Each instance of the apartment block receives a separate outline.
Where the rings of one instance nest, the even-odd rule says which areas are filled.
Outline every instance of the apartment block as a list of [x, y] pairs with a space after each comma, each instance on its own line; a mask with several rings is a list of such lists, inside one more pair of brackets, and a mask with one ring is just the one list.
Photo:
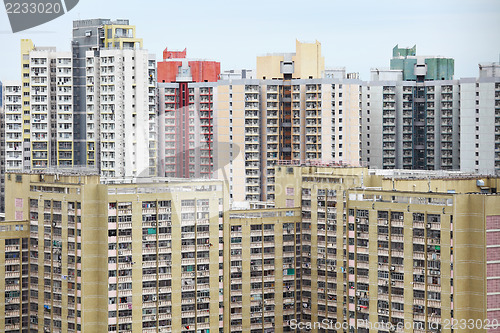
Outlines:
[[86, 154], [87, 166], [97, 166], [103, 177], [140, 177], [157, 176], [157, 135], [155, 90], [156, 74], [156, 64], [153, 55], [148, 54], [147, 50], [122, 48], [123, 49], [103, 49], [97, 54], [93, 51], [86, 51], [86, 139]]
[[213, 178], [214, 164], [213, 159], [216, 146], [214, 142], [214, 93], [216, 89], [216, 85], [212, 83], [189, 83], [191, 77], [177, 76], [178, 83], [157, 83], [159, 119], [158, 117], [159, 139], [158, 146], [159, 168], [160, 174], [169, 177], [198, 178]]
[[457, 170], [495, 174], [498, 170], [496, 139], [495, 114], [499, 112], [498, 85], [498, 78], [495, 74], [495, 63], [479, 65], [480, 71], [478, 78], [453, 79], [453, 59], [438, 57], [416, 56], [416, 48], [401, 48], [395, 46], [391, 63], [391, 69], [371, 69], [371, 81], [363, 83], [362, 92], [361, 123], [361, 160], [372, 168], [399, 169]]
[[[96, 51], [96, 57], [99, 53], [100, 49], [126, 49], [143, 48], [142, 39], [136, 37], [136, 33], [135, 26], [129, 24], [129, 20], [123, 19], [116, 20], [104, 19], [86, 19], [73, 21], [72, 40], [72, 51], [74, 71], [73, 70], [74, 93], [74, 123], [75, 165], [87, 165], [87, 134], [86, 129], [87, 125], [86, 114], [87, 110], [86, 105], [87, 99], [84, 97], [87, 93], [87, 73], [86, 71], [87, 51]], [[95, 164], [95, 160], [91, 162]]]
[[73, 163], [73, 122], [72, 105], [73, 101], [72, 82], [72, 58], [69, 52], [57, 52], [55, 48], [49, 47], [34, 47], [32, 41], [24, 39], [21, 44], [22, 81], [18, 83], [11, 82], [5, 89], [5, 100], [8, 105], [6, 109], [6, 114], [7, 168], [20, 171], [40, 168], [57, 167], [71, 167]]
[[360, 151], [359, 140], [359, 116], [361, 96], [361, 81], [355, 79], [321, 78], [324, 63], [319, 43], [308, 44], [297, 42], [297, 53], [270, 55], [257, 58], [257, 79], [227, 75], [227, 79], [216, 82], [195, 83], [187, 66], [181, 66], [176, 79], [179, 83], [159, 83], [159, 100], [160, 166], [166, 169], [159, 172], [168, 176], [187, 177], [216, 177], [228, 181], [232, 200], [239, 202], [247, 200], [254, 201], [274, 200], [274, 167], [279, 160], [334, 160], [340, 163], [358, 164]]
[[310, 328], [312, 332], [336, 332], [336, 325], [347, 325], [349, 332], [389, 332], [393, 330], [369, 327], [371, 322], [413, 328], [394, 330], [401, 332], [452, 332], [444, 324], [451, 319], [481, 320], [498, 318], [498, 255], [500, 217], [497, 192], [500, 180], [496, 177], [441, 171], [372, 170], [311, 161], [300, 165], [283, 161], [276, 166], [276, 208], [245, 210], [229, 210], [228, 185], [216, 180], [145, 179], [141, 181], [107, 180], [91, 174], [6, 174], [6, 222], [0, 225], [1, 240], [5, 255], [5, 303], [0, 303], [0, 310], [6, 313], [1, 329], [9, 333], [23, 329], [72, 332], [87, 331], [199, 332], [208, 330], [228, 332], [285, 332], [306, 330], [297, 323], [327, 322], [331, 326]]
[[28, 221], [2, 221], [0, 224], [0, 247], [2, 251], [0, 271], [2, 278], [0, 282], [0, 286], [4, 291], [2, 296], [1, 305], [4, 314], [0, 318], [0, 326], [3, 332], [19, 332], [22, 327], [29, 327], [29, 318], [30, 298], [29, 283], [30, 275], [29, 250], [30, 234]]
[[390, 80], [392, 81], [369, 81], [363, 89], [362, 114], [362, 160], [374, 168], [404, 169], [455, 170], [460, 169], [460, 89], [456, 81], [424, 81], [421, 86], [416, 82]]
[[5, 277], [5, 292], [0, 307], [7, 315], [0, 322], [2, 332], [25, 330], [40, 332], [95, 332], [108, 331], [131, 332], [198, 332], [219, 331], [223, 324], [223, 209], [227, 204], [225, 190], [221, 181], [180, 181], [160, 179], [149, 179], [144, 182], [106, 182], [97, 175], [83, 173], [77, 174], [7, 174], [7, 215], [11, 222], [0, 224], [0, 244], [5, 251], [5, 264], [1, 272]]
[[[5, 181], [3, 176], [5, 173], [5, 147], [6, 143], [5, 138], [5, 114], [3, 106], [3, 85], [0, 80], [0, 214], [5, 212]], [[4, 218], [3, 213], [0, 218]]]
[[[495, 259], [497, 206], [498, 198], [496, 192], [500, 178], [456, 173], [439, 173], [396, 170], [375, 170], [315, 165], [296, 166], [283, 164], [275, 171], [282, 194], [276, 202], [276, 208], [299, 202], [302, 210], [302, 223], [300, 233], [295, 239], [301, 246], [300, 271], [295, 273], [302, 287], [300, 295], [296, 299], [296, 307], [302, 309], [282, 330], [291, 331], [297, 328], [297, 322], [310, 323], [327, 321], [331, 326], [313, 327], [312, 331], [336, 332], [334, 323], [348, 327], [348, 332], [452, 332], [444, 324], [451, 320], [472, 319], [482, 321], [496, 317], [498, 305], [496, 293], [497, 272]], [[386, 329], [369, 325], [375, 323], [387, 323]], [[453, 331], [464, 332], [468, 330], [458, 328]]]
[[492, 75], [490, 76], [480, 75], [478, 79], [469, 78], [459, 79], [460, 99], [460, 169], [466, 171], [498, 173], [500, 169], [500, 77]]
[[299, 208], [284, 208], [280, 209], [241, 210], [232, 210], [226, 213], [225, 218], [230, 222], [225, 224], [225, 248], [224, 273], [224, 332], [281, 332], [287, 321], [301, 311], [301, 307], [296, 307], [295, 296], [301, 286], [295, 275], [299, 262], [296, 255], [300, 255], [300, 245], [296, 248], [295, 244], [296, 230], [300, 230], [301, 213]]
[[4, 81], [2, 87], [3, 97], [3, 111], [5, 123], [3, 130], [5, 145], [5, 165], [6, 169], [23, 170], [23, 120], [22, 95], [21, 82], [13, 81]]

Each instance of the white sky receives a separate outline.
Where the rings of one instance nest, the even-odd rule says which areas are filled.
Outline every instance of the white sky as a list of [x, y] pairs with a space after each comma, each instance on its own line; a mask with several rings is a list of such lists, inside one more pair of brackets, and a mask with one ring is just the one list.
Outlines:
[[5, 10], [0, 8], [0, 80], [20, 80], [20, 64], [19, 47], [21, 38], [30, 38], [38, 46], [56, 46], [59, 51], [70, 51], [72, 20], [94, 18], [128, 18], [137, 28], [137, 35], [144, 39], [144, 46], [160, 60], [164, 47], [174, 50], [188, 49], [188, 57], [216, 60], [221, 62], [222, 69], [255, 68], [255, 56], [273, 52], [294, 52], [296, 38], [302, 41], [320, 40], [327, 67], [346, 67], [348, 72], [359, 72], [363, 80], [368, 80], [370, 67], [388, 67], [394, 45], [398, 44], [402, 47], [417, 45], [417, 55], [440, 55], [455, 58], [455, 78], [477, 76], [479, 62], [500, 61], [500, 0], [354, 0], [342, 1], [332, 0], [316, 1], [276, 0], [190, 1], [168, 0], [80, 0], [79, 4], [67, 14], [50, 22], [24, 32], [12, 34]]

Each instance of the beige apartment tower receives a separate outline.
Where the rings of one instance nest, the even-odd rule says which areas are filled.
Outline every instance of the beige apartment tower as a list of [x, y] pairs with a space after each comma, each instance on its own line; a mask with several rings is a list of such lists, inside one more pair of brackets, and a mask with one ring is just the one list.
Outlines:
[[[339, 327], [347, 327], [346, 332], [409, 332], [413, 333], [452, 332], [447, 323], [453, 320], [472, 319], [484, 326], [470, 330], [456, 327], [455, 332], [495, 332], [494, 326], [485, 331], [484, 324], [498, 320], [500, 268], [498, 250], [500, 243], [499, 178], [454, 172], [379, 170], [314, 162], [297, 165], [281, 161], [276, 167], [275, 204], [262, 209], [229, 210], [228, 188], [221, 181], [201, 180], [186, 181], [158, 179], [109, 183], [95, 175], [27, 174], [6, 174], [6, 222], [0, 224], [0, 243], [5, 254], [0, 270], [4, 291], [0, 308], [6, 315], [0, 322], [0, 330], [11, 333], [26, 329], [38, 332], [209, 332], [305, 332], [337, 332]], [[384, 328], [374, 327], [374, 323], [383, 323]]]

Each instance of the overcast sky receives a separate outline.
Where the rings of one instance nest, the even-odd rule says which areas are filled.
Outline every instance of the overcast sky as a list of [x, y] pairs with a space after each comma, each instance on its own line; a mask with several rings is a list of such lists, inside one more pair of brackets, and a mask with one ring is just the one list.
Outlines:
[[188, 57], [221, 61], [222, 69], [255, 68], [256, 56], [274, 52], [294, 52], [296, 38], [302, 41], [320, 40], [327, 67], [346, 67], [348, 72], [359, 72], [362, 79], [368, 80], [370, 67], [388, 67], [393, 46], [398, 44], [402, 47], [417, 45], [417, 55], [439, 55], [455, 58], [455, 78], [477, 76], [479, 62], [498, 62], [500, 55], [500, 0], [421, 0], [417, 1], [395, 0], [304, 1], [258, 0], [208, 1], [140, 0], [80, 0], [79, 4], [70, 12], [48, 23], [23, 32], [12, 34], [4, 8], [0, 9], [0, 80], [20, 79], [20, 64], [19, 47], [21, 38], [31, 38], [37, 46], [56, 46], [59, 51], [69, 51], [72, 32], [72, 21], [76, 19], [103, 18], [128, 18], [137, 28], [137, 35], [144, 39], [144, 46], [160, 60], [164, 47], [174, 50], [188, 49]]

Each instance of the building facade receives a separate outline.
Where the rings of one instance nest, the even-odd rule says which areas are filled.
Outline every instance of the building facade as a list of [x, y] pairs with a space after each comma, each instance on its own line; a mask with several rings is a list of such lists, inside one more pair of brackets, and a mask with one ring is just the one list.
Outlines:
[[[495, 255], [498, 244], [497, 227], [498, 211], [494, 202], [498, 202], [497, 189], [500, 179], [453, 173], [425, 173], [398, 171], [369, 171], [363, 168], [342, 168], [282, 165], [276, 172], [281, 194], [276, 202], [276, 208], [297, 204], [302, 207], [302, 223], [299, 232], [295, 231], [296, 261], [301, 261], [295, 273], [297, 282], [302, 288], [295, 294], [295, 307], [301, 310], [284, 320], [284, 331], [307, 330], [307, 323], [328, 323], [320, 327], [312, 328], [313, 332], [336, 332], [338, 327], [347, 327], [347, 332], [392, 332], [391, 325], [399, 332], [452, 332], [445, 324], [452, 320], [472, 319], [484, 322], [498, 317], [498, 265]], [[374, 328], [372, 323], [387, 323], [386, 328]], [[492, 326], [488, 332], [497, 330]], [[456, 332], [467, 331], [456, 328]]]
[[321, 78], [324, 66], [319, 43], [301, 43], [297, 41], [296, 53], [262, 56], [257, 59], [257, 79], [226, 77], [229, 79], [216, 82], [195, 83], [187, 70], [186, 76], [178, 75], [176, 79], [187, 83], [159, 83], [159, 148], [160, 164], [166, 170], [160, 170], [161, 175], [183, 177], [215, 177], [228, 180], [233, 201], [259, 201], [274, 200], [274, 167], [279, 160], [330, 160], [357, 165], [360, 159], [359, 130], [359, 118], [362, 82], [356, 79]]
[[86, 104], [87, 100], [85, 97], [87, 93], [87, 70], [86, 72], [87, 51], [95, 51], [97, 57], [100, 49], [129, 49], [142, 48], [142, 39], [136, 37], [135, 30], [135, 26], [129, 24], [129, 20], [91, 19], [85, 20], [77, 20], [73, 21], [72, 42], [73, 69], [74, 99], [74, 125], [75, 165], [87, 165], [87, 134], [86, 127], [87, 109]]
[[[500, 212], [496, 193], [500, 178], [452, 172], [373, 170], [318, 163], [299, 165], [281, 161], [276, 167], [276, 208], [245, 210], [229, 210], [228, 185], [216, 180], [179, 180], [151, 179], [144, 182], [108, 181], [91, 174], [6, 174], [6, 222], [0, 225], [0, 242], [5, 254], [5, 265], [0, 266], [5, 293], [0, 308], [6, 315], [0, 321], [0, 330], [11, 333], [26, 329], [39, 332], [117, 331], [122, 332], [197, 332], [206, 330], [228, 332], [304, 332], [310, 327], [312, 332], [337, 332], [338, 326], [347, 327], [346, 332], [391, 332], [390, 324], [399, 332], [451, 332], [445, 322], [452, 320], [473, 319], [485, 323], [498, 317], [500, 275], [498, 257]], [[372, 328], [373, 323], [385, 323], [387, 328]], [[324, 326], [312, 326], [316, 321]]]
[[149, 54], [145, 49], [102, 49], [97, 56], [94, 51], [86, 51], [86, 152], [87, 166], [96, 167], [104, 177], [145, 177], [157, 175], [157, 136], [155, 78], [156, 68], [154, 56]]
[[31, 40], [23, 39], [21, 43], [21, 50], [22, 78], [21, 82], [9, 82], [5, 88], [6, 118], [6, 163], [7, 169], [19, 171], [52, 167], [73, 167], [73, 118], [72, 105], [73, 101], [72, 82], [72, 58], [69, 52], [57, 52], [53, 47], [35, 47]]
[[20, 329], [35, 332], [97, 332], [108, 331], [131, 332], [197, 332], [218, 331], [223, 326], [223, 213], [225, 190], [220, 181], [170, 181], [150, 179], [148, 183], [101, 183], [98, 175], [22, 174], [7, 174], [8, 207], [7, 214], [14, 222], [0, 225], [1, 245], [5, 252], [5, 264], [1, 269], [5, 278], [5, 301], [0, 306], [7, 315], [0, 320], [1, 331], [11, 333]]

